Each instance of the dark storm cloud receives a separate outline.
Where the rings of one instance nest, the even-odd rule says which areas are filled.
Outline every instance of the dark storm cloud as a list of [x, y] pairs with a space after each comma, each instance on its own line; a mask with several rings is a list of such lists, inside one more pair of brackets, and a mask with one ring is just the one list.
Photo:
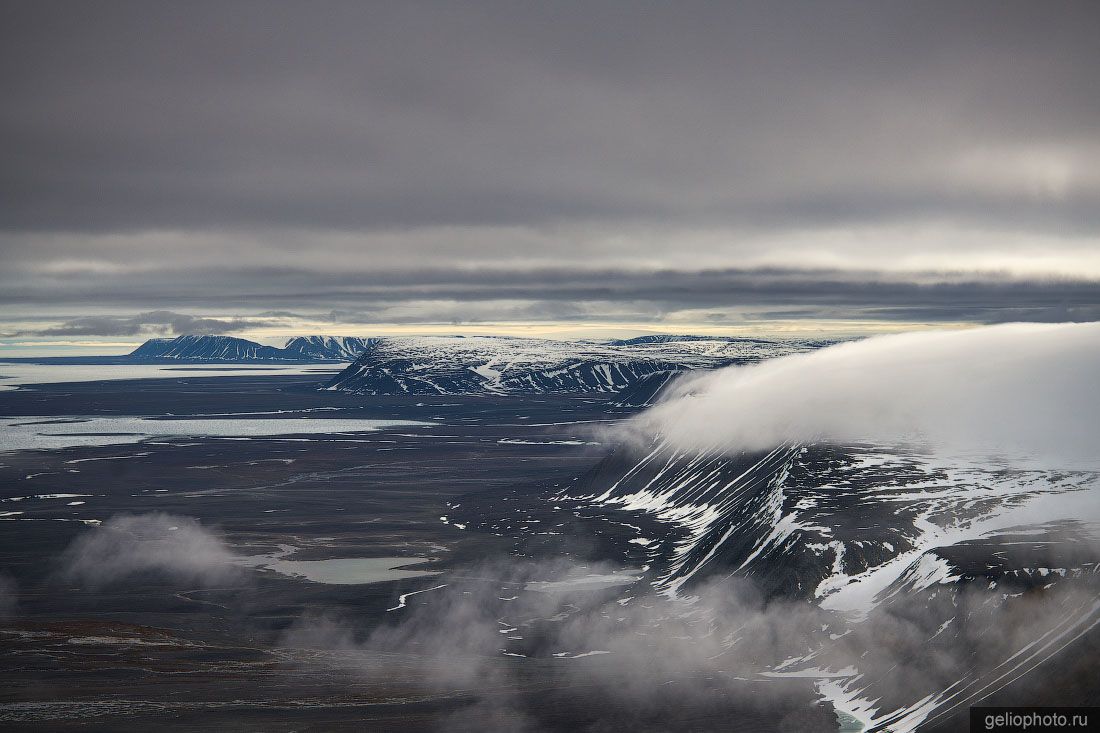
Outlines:
[[553, 3], [105, 3], [10, 2], [3, 11], [2, 220], [6, 229], [129, 229], [257, 224], [349, 228], [586, 219], [735, 217], [743, 220], [840, 219], [930, 213], [1056, 217], [1096, 226], [1096, 189], [1070, 190], [1056, 201], [952, 185], [930, 166], [974, 143], [993, 149], [1029, 142], [1077, 144], [1095, 140], [1100, 108], [1093, 81], [1100, 57], [1092, 32], [1100, 15], [1094, 3], [923, 3]]
[[[1074, 267], [1100, 234], [1100, 95], [1096, 95], [1096, 3], [776, 3], [243, 2], [4, 3], [0, 23], [0, 253], [10, 274], [0, 282], [12, 302], [118, 303], [145, 310], [201, 301], [214, 307], [362, 309], [362, 300], [520, 298], [534, 305], [581, 299], [647, 302], [649, 311], [692, 305], [816, 306], [809, 311], [882, 308], [883, 315], [949, 309], [993, 321], [989, 308], [1045, 309], [1094, 307], [1095, 299], [1048, 298], [1063, 285], [978, 284], [921, 291], [904, 284], [895, 302], [872, 275], [862, 291], [855, 275], [840, 286], [791, 273], [798, 286], [756, 285], [757, 278], [665, 277], [660, 270], [707, 270], [770, 264], [803, 269], [807, 251], [840, 268], [881, 269], [889, 258], [928, 254], [935, 268], [987, 270], [1008, 254], [1094, 282], [1100, 263]], [[479, 283], [409, 282], [410, 270], [484, 267], [502, 265]], [[715, 242], [684, 246], [687, 229], [715, 231]], [[594, 272], [584, 283], [569, 274], [522, 275], [549, 268]], [[922, 239], [908, 238], [915, 226], [936, 228]], [[642, 293], [638, 269], [652, 281]]]

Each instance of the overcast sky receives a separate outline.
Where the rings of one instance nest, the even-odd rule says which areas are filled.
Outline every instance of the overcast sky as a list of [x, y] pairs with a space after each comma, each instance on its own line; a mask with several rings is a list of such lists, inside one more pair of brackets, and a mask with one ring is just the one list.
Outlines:
[[1100, 2], [481, 3], [13, 2], [0, 5], [0, 345], [136, 341], [159, 332], [222, 331], [262, 337], [300, 332], [491, 331], [591, 335], [602, 332], [893, 329], [929, 323], [1100, 319]]

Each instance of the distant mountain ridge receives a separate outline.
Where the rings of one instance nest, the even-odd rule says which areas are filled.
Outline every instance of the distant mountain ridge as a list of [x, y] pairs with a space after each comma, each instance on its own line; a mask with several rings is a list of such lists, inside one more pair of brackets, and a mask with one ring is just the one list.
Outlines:
[[687, 371], [743, 364], [817, 348], [829, 342], [735, 337], [658, 335], [598, 342], [486, 336], [442, 336], [369, 338], [314, 335], [289, 338], [283, 347], [265, 345], [238, 337], [219, 335], [184, 335], [173, 338], [152, 338], [122, 359], [122, 363], [194, 362], [199, 363], [318, 363], [353, 362], [322, 388], [365, 395], [618, 394], [617, 406], [635, 408], [652, 404], [671, 382]]
[[766, 339], [747, 337], [732, 337], [705, 335], [679, 335], [657, 334], [655, 335], [647, 335], [629, 338], [611, 340], [605, 343], [614, 346], [625, 346], [647, 344], [704, 341], [735, 342], [760, 342], [771, 343]]
[[158, 361], [233, 362], [310, 362], [353, 361], [374, 340], [356, 337], [308, 336], [289, 339], [284, 347], [267, 346], [242, 338], [220, 335], [182, 335], [175, 338], [157, 338], [148, 340], [128, 355], [127, 361]]
[[327, 389], [366, 395], [435, 394], [452, 395], [475, 394], [569, 394], [604, 393], [629, 395], [623, 406], [642, 406], [655, 398], [667, 384], [684, 371], [740, 364], [816, 348], [821, 343], [754, 339], [698, 338], [670, 336], [603, 342], [572, 342], [525, 338], [424, 336], [375, 338], [356, 361], [326, 385]]

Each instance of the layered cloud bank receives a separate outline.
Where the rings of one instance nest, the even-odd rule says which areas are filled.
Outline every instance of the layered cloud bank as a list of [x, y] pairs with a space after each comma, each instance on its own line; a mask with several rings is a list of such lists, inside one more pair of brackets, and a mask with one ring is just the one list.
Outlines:
[[294, 310], [315, 318], [336, 310], [370, 323], [586, 320], [741, 325], [745, 318], [872, 318], [927, 321], [1084, 320], [1100, 318], [1100, 145], [1096, 88], [1098, 4], [1068, 1], [1054, 12], [1033, 2], [863, 3], [840, 11], [831, 3], [595, 2], [321, 3], [240, 0], [231, 4], [113, 3], [60, 12], [49, 2], [7, 3], [0, 28], [0, 92], [7, 103], [0, 113], [0, 308], [20, 311], [3, 330], [109, 335], [179, 327], [149, 311], [204, 309], [192, 315], [242, 322], [271, 310]]
[[677, 383], [664, 402], [635, 419], [630, 428], [658, 433], [686, 448], [721, 445], [732, 451], [766, 449], [785, 442], [928, 440], [949, 448], [1005, 450], [1017, 455], [1083, 460], [1096, 458], [1100, 435], [1100, 389], [1100, 323], [1077, 324], [1014, 324], [945, 332], [924, 332], [878, 337], [744, 367], [737, 367], [690, 377]]

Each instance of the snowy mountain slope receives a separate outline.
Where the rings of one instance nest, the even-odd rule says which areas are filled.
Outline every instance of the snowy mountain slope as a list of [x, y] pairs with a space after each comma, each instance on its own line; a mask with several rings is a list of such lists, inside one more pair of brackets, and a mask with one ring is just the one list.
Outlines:
[[653, 383], [666, 382], [675, 374], [691, 369], [707, 369], [747, 362], [813, 348], [810, 343], [725, 340], [675, 340], [596, 343], [496, 337], [405, 337], [377, 339], [365, 350], [358, 360], [329, 383], [326, 388], [363, 394], [510, 394], [617, 393], [651, 378]]
[[308, 336], [289, 338], [284, 347], [284, 351], [299, 354], [303, 357], [315, 360], [354, 361], [377, 339], [356, 337]]
[[[981, 699], [1023, 678], [1075, 640], [1100, 626], [1100, 545], [1097, 541], [1100, 471], [1053, 470], [1007, 464], [997, 457], [951, 454], [924, 446], [829, 445], [783, 446], [764, 454], [677, 451], [658, 437], [647, 447], [620, 445], [596, 468], [550, 500], [566, 509], [609, 512], [621, 526], [640, 525], [642, 516], [667, 528], [659, 540], [647, 529], [649, 581], [662, 594], [690, 600], [696, 589], [716, 578], [748, 578], [770, 598], [809, 604], [830, 633], [803, 657], [772, 666], [771, 676], [812, 677], [825, 698], [862, 721], [867, 730], [902, 731], [945, 724]], [[1012, 624], [1028, 630], [1005, 638], [997, 634]], [[896, 641], [883, 647], [884, 632]]]

